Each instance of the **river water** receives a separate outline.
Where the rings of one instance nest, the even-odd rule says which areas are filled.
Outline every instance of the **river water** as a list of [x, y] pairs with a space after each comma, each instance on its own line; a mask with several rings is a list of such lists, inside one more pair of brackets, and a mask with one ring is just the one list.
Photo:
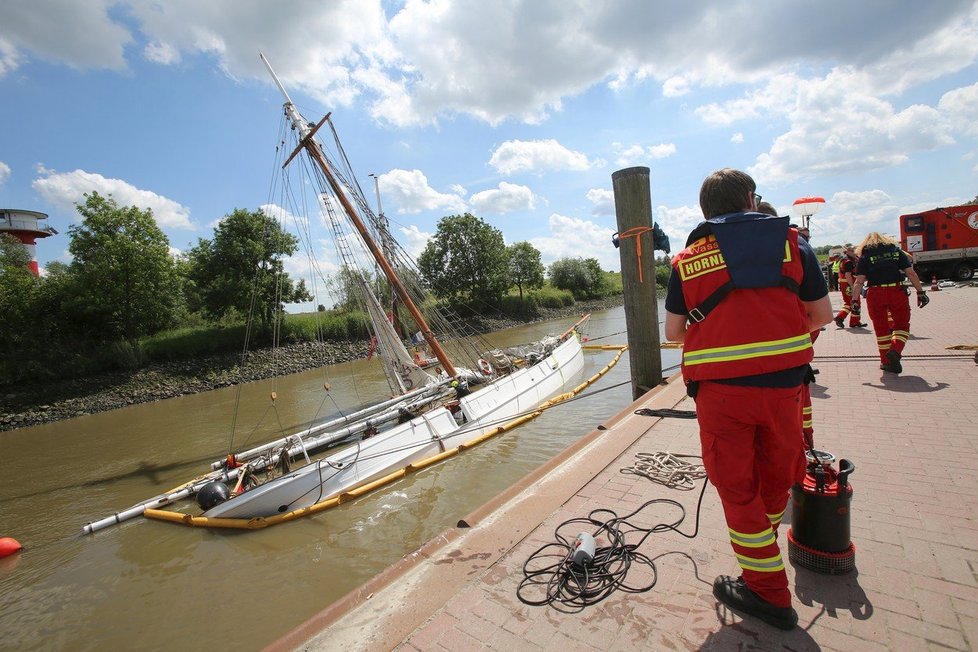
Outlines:
[[[142, 650], [261, 649], [421, 545], [555, 455], [632, 402], [627, 352], [615, 367], [578, 399], [547, 411], [537, 419], [451, 459], [407, 477], [358, 500], [296, 522], [250, 532], [197, 529], [138, 518], [88, 536], [80, 534], [82, 526], [169, 489], [198, 474], [227, 452], [234, 406], [239, 405], [233, 449], [241, 450], [270, 437], [272, 432], [297, 426], [315, 410], [322, 416], [351, 409], [389, 393], [378, 362], [361, 360], [282, 378], [141, 405], [0, 434], [0, 536], [16, 537], [25, 550], [0, 562], [0, 650]], [[595, 344], [625, 344], [625, 314], [621, 307], [593, 314], [589, 334]], [[567, 318], [497, 332], [488, 338], [495, 346], [507, 346], [562, 332], [576, 320]], [[586, 351], [582, 379], [592, 376], [613, 359], [615, 352]], [[663, 368], [679, 363], [676, 350], [663, 350]]]

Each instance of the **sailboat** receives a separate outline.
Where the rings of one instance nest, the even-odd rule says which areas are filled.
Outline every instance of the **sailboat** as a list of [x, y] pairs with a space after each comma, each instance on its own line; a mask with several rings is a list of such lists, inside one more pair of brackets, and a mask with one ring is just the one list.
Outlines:
[[[370, 406], [214, 462], [210, 471], [172, 490], [83, 527], [87, 534], [140, 515], [187, 524], [217, 527], [259, 527], [314, 512], [319, 507], [336, 504], [399, 474], [449, 456], [502, 430], [507, 424], [534, 414], [546, 402], [569, 397], [568, 387], [579, 391], [602, 374], [578, 385], [583, 365], [583, 349], [579, 332], [587, 324], [587, 315], [563, 333], [519, 347], [480, 350], [469, 368], [456, 362], [434, 331], [428, 317], [439, 313], [417, 298], [419, 283], [410, 269], [405, 282], [386, 223], [369, 209], [328, 114], [317, 124], [303, 118], [264, 55], [260, 56], [282, 96], [285, 121], [296, 143], [283, 168], [304, 154], [317, 186], [320, 207], [326, 214], [343, 262], [354, 274], [355, 285], [373, 324], [377, 346], [395, 395]], [[417, 337], [438, 367], [438, 373], [426, 372], [418, 349], [410, 352], [375, 294], [369, 274], [356, 264], [352, 238], [341, 227], [347, 225], [381, 272], [397, 302], [411, 317]], [[160, 508], [196, 495], [201, 515]], [[326, 124], [334, 135], [336, 155], [330, 156], [316, 134]], [[452, 344], [459, 345], [467, 338], [455, 337]]]

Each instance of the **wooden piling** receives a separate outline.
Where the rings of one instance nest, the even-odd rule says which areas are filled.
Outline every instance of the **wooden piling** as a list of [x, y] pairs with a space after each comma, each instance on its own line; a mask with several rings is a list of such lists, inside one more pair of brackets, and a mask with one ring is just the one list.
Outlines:
[[617, 221], [630, 367], [634, 400], [663, 382], [662, 372], [655, 275], [655, 256], [652, 234], [650, 172], [648, 167], [632, 167], [615, 171], [612, 176]]

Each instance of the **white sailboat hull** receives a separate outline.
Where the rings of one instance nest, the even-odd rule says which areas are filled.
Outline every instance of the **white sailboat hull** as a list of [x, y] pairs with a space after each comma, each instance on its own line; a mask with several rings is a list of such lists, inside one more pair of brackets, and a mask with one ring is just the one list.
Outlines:
[[274, 515], [310, 506], [385, 476], [410, 464], [427, 458], [471, 440], [536, 407], [574, 382], [583, 367], [583, 350], [577, 337], [570, 337], [556, 348], [548, 357], [534, 365], [505, 376], [462, 398], [459, 403], [466, 422], [461, 426], [447, 409], [440, 407], [360, 442], [328, 457], [323, 458], [218, 505], [205, 512], [204, 517], [249, 518]]

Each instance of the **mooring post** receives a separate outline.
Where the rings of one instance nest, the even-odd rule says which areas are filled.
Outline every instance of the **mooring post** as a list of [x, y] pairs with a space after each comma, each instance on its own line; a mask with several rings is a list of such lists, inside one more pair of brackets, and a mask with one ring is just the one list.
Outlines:
[[614, 172], [612, 176], [617, 222], [630, 367], [634, 400], [662, 382], [662, 365], [659, 333], [651, 210], [650, 171], [648, 167], [631, 167]]

